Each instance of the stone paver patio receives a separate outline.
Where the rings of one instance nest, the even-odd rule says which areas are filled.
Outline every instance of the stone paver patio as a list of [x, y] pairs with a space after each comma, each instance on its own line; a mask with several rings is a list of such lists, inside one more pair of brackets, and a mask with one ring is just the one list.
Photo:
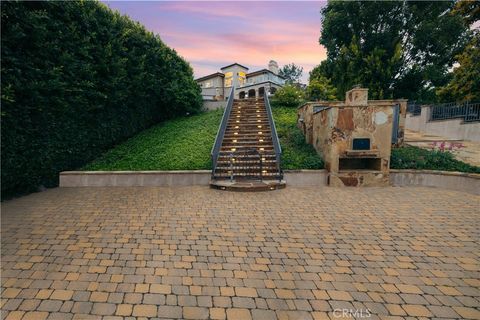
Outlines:
[[1, 297], [2, 319], [110, 319], [134, 317], [204, 319], [334, 319], [351, 316], [372, 319], [457, 318], [480, 319], [480, 229], [479, 196], [431, 188], [392, 188], [334, 189], [294, 188], [262, 193], [229, 193], [201, 187], [167, 188], [76, 188], [54, 189], [2, 203], [2, 286]]

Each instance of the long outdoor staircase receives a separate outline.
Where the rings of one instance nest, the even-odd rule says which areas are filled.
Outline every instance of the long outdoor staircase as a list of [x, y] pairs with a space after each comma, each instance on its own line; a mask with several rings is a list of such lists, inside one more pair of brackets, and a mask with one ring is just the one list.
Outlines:
[[262, 191], [279, 189], [285, 187], [281, 166], [281, 150], [267, 95], [257, 99], [234, 99], [234, 89], [232, 88], [212, 151], [212, 174], [211, 187], [224, 190], [241, 191]]

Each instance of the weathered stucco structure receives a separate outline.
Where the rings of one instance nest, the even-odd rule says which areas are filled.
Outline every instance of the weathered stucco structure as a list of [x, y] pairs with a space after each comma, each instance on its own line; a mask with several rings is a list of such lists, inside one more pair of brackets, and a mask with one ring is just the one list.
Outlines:
[[406, 100], [368, 100], [368, 89], [360, 88], [355, 88], [347, 92], [345, 101], [322, 101], [306, 103], [298, 109], [298, 125], [305, 135], [307, 143], [312, 144], [323, 157], [326, 168], [329, 172], [328, 183], [333, 186], [381, 186], [389, 184], [389, 164], [392, 144], [401, 144], [403, 140], [403, 131], [406, 109]]

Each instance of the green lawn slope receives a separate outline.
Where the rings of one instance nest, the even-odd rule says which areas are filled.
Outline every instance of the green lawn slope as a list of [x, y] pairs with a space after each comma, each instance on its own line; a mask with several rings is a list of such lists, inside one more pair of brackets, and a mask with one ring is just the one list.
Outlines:
[[[81, 169], [95, 171], [104, 170], [108, 171], [121, 170], [188, 170], [211, 169], [210, 153], [224, 110], [216, 110], [189, 117], [178, 118], [158, 125], [146, 130], [108, 151], [98, 158]], [[316, 153], [312, 146], [306, 144], [300, 131], [296, 126], [296, 109], [288, 108], [274, 108], [273, 112], [283, 152], [282, 159], [282, 169], [323, 169], [323, 163], [321, 159]]]

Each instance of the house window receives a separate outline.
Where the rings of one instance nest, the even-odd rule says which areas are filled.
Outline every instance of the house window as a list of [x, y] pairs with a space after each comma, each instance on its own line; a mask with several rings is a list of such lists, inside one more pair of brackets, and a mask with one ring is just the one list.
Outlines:
[[225, 87], [231, 87], [232, 85], [233, 77], [233, 73], [231, 72], [226, 72], [225, 75]]
[[238, 72], [238, 81], [240, 86], [243, 86], [244, 85], [246, 80], [246, 76], [245, 72]]
[[210, 82], [206, 82], [205, 84], [205, 88], [209, 88], [212, 87], [212, 83]]

